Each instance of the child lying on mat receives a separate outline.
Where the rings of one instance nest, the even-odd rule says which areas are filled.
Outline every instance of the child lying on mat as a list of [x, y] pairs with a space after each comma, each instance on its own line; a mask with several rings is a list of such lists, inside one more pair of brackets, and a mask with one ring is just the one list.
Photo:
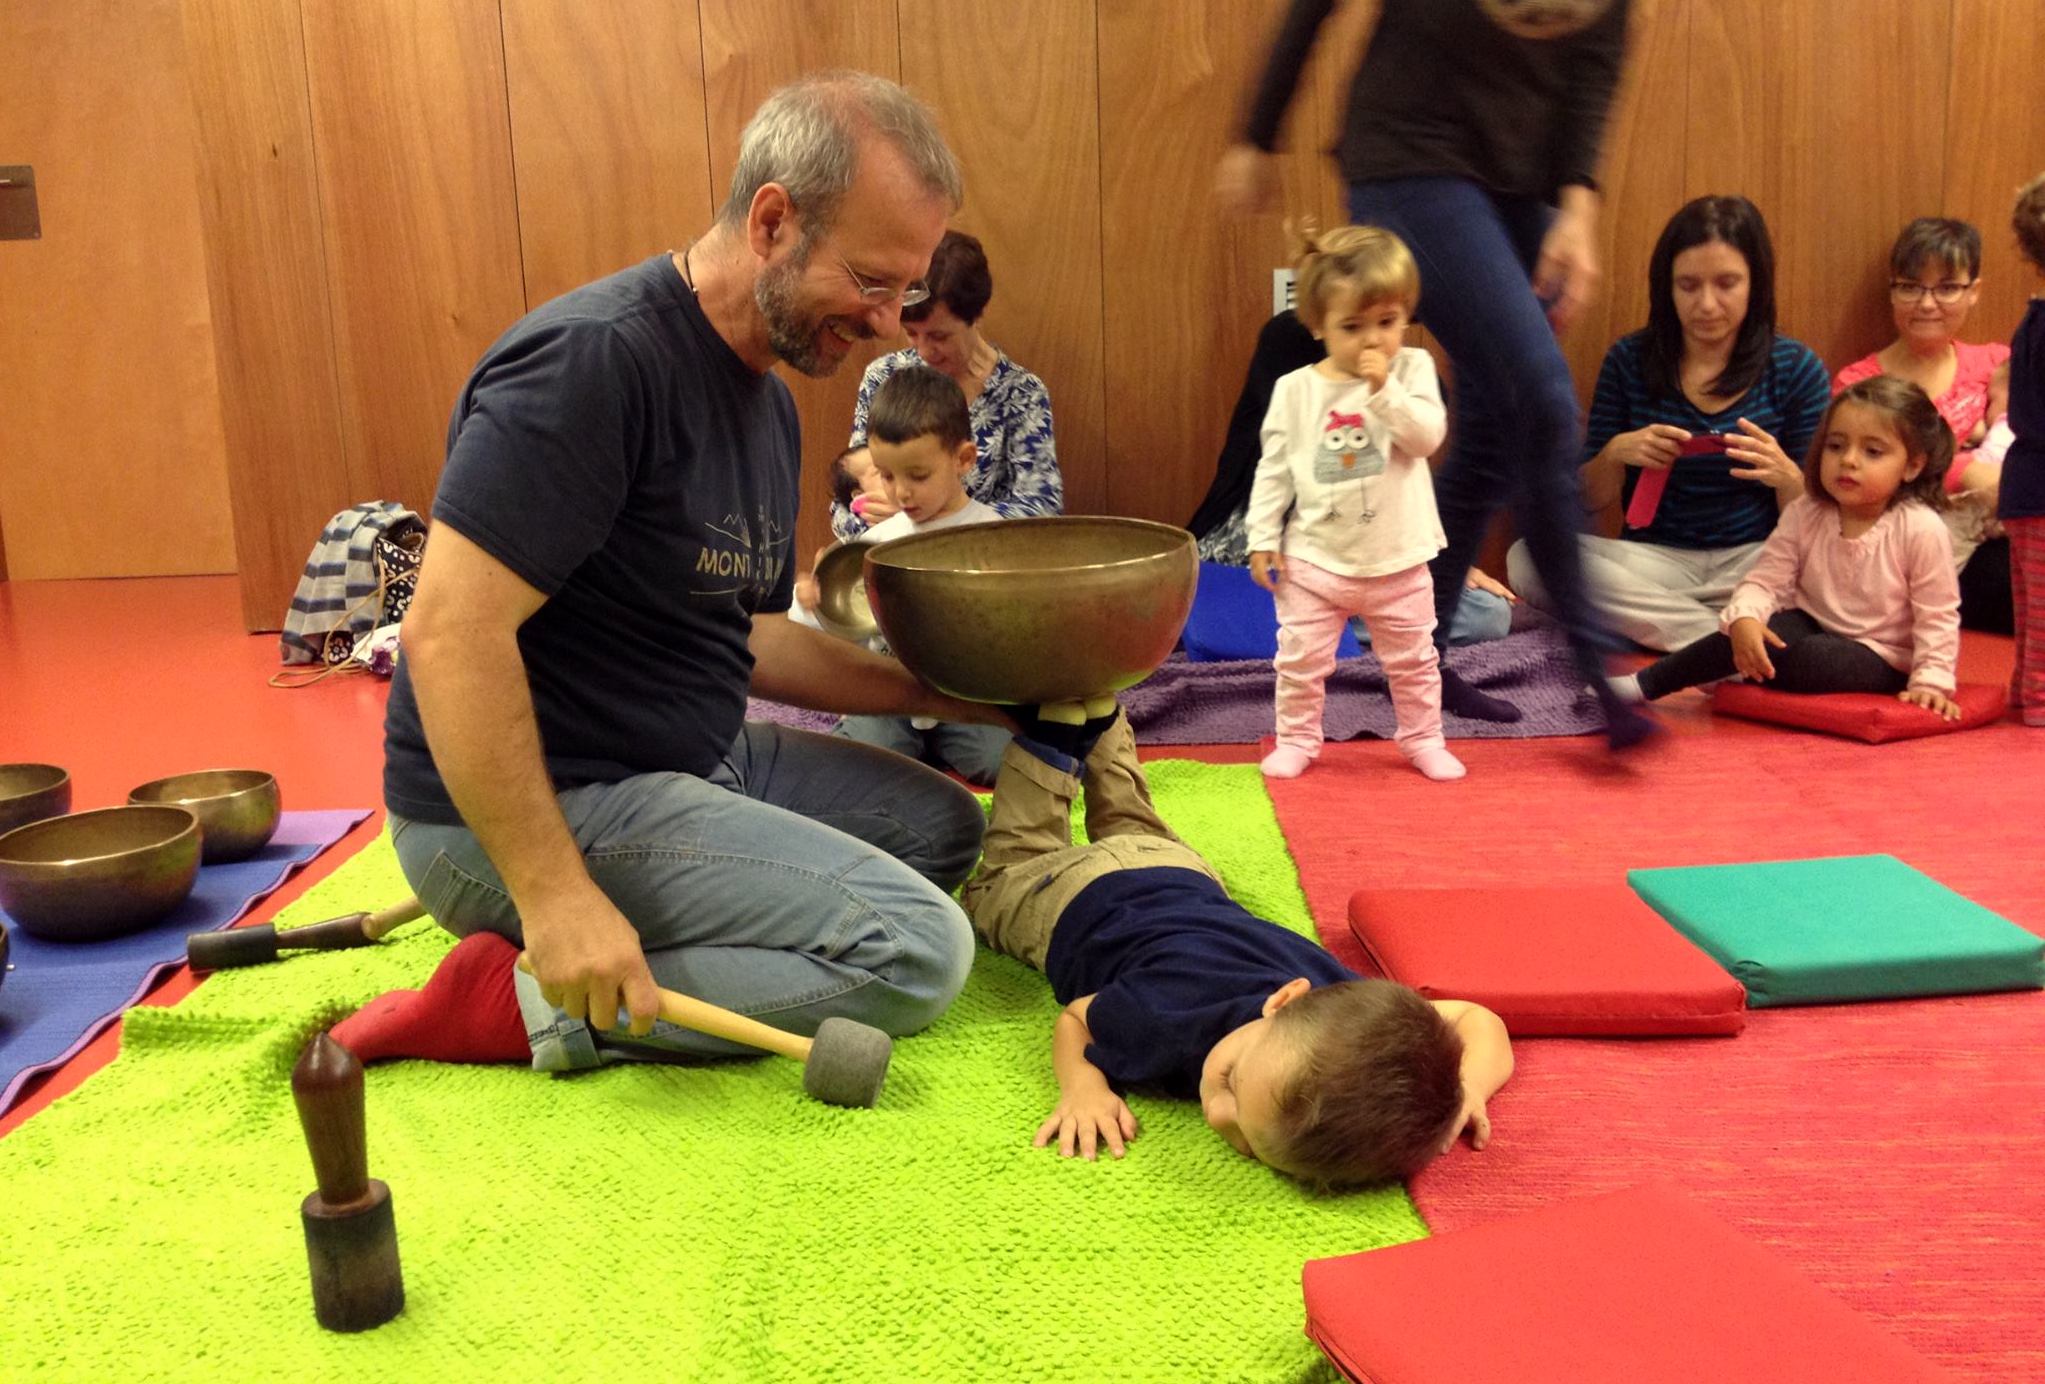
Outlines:
[[[1232, 900], [1206, 862], [1178, 839], [1155, 812], [1127, 720], [1112, 699], [1102, 699], [1082, 724], [1063, 724], [1039, 708], [1018, 708], [1025, 731], [1004, 751], [981, 866], [960, 897], [988, 945], [1046, 972], [1061, 1003], [1052, 1049], [1061, 1101], [1036, 1132], [1035, 1143], [1093, 1159], [1102, 1142], [1119, 1158], [1138, 1126], [1115, 1086], [1138, 1083], [1200, 1100], [1206, 1121], [1237, 1151], [1312, 1184], [1355, 1184], [1411, 1175], [1468, 1130], [1477, 1149], [1489, 1142], [1486, 1102], [1512, 1072], [1512, 1054], [1502, 1021], [1475, 1003], [1426, 1000], [1406, 985], [1360, 978], [1312, 941], [1253, 915]], [[1070, 841], [1070, 805], [1083, 786], [1088, 845]]]

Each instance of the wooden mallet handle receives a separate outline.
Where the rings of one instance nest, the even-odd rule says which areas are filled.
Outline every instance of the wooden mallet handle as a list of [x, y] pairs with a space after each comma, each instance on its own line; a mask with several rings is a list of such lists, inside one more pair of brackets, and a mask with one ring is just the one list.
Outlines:
[[[812, 1039], [776, 1028], [746, 1016], [661, 987], [657, 992], [660, 1000], [659, 1017], [684, 1028], [802, 1061], [808, 1060], [812, 1046]], [[516, 965], [528, 974], [533, 974], [528, 954], [521, 952]]]

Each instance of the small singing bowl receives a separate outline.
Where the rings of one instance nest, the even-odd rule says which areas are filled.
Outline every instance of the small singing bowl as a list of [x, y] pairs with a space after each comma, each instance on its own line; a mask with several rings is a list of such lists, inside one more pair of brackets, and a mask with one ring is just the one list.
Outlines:
[[281, 814], [281, 798], [274, 776], [257, 770], [210, 770], [172, 776], [146, 783], [130, 791], [130, 804], [169, 804], [189, 809], [198, 817], [203, 838], [202, 857], [204, 864], [226, 863], [248, 858], [264, 846], [276, 830]]
[[45, 940], [87, 942], [122, 936], [156, 923], [175, 909], [190, 894], [200, 863], [200, 826], [196, 814], [180, 806], [132, 805], [89, 811], [30, 824], [0, 837], [0, 905], [26, 931]]
[[891, 651], [927, 684], [969, 702], [1030, 703], [1077, 700], [1118, 692], [1143, 680], [1170, 655], [1190, 611], [1199, 567], [1193, 537], [1183, 529], [1144, 520], [1067, 515], [962, 526], [872, 545], [864, 555], [864, 592]]
[[24, 763], [0, 765], [0, 834], [29, 823], [53, 816], [61, 816], [69, 811], [72, 793], [71, 779], [64, 769], [53, 765]]
[[879, 634], [879, 627], [867, 597], [864, 581], [864, 554], [871, 544], [858, 540], [838, 542], [820, 555], [813, 573], [819, 590], [819, 603], [813, 614], [823, 629], [843, 639], [864, 643]]

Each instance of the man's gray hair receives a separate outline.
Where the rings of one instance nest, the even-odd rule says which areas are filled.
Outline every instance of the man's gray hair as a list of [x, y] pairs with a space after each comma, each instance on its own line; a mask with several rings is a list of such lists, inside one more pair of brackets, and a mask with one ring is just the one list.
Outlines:
[[964, 198], [960, 170], [927, 107], [898, 84], [862, 71], [831, 70], [811, 74], [773, 92], [760, 106], [743, 131], [729, 194], [719, 218], [725, 226], [742, 226], [758, 189], [770, 182], [781, 184], [803, 216], [805, 240], [828, 228], [855, 175], [861, 137], [875, 132], [896, 146], [929, 192], [945, 196], [955, 211]]

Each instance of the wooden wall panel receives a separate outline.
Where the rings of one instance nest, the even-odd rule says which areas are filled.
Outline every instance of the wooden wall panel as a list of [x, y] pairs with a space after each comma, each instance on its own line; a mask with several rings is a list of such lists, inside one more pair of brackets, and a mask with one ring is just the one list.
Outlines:
[[[1258, 330], [1269, 315], [1271, 269], [1286, 260], [1279, 212], [1230, 223], [1216, 210], [1210, 196], [1217, 161], [1239, 125], [1241, 109], [1283, 5], [1270, 0], [1124, 0], [1098, 8], [1108, 431], [1108, 507], [1112, 512], [1179, 523], [1187, 518], [1212, 479], [1218, 448]], [[1319, 151], [1302, 133], [1313, 128], [1313, 101], [1296, 99], [1285, 143], [1287, 203], [1294, 208], [1315, 205]]]
[[[966, 204], [955, 224], [984, 241], [996, 288], [982, 330], [1012, 358], [1043, 377], [1051, 398], [1067, 512], [1100, 513], [1107, 505], [1106, 397], [1103, 381], [1100, 172], [1093, 0], [1043, 0], [1027, 25], [1016, 24], [1009, 0], [901, 0], [902, 71], [937, 111], [966, 175]], [[1003, 73], [1002, 99], [990, 100], [985, 73]]]
[[196, 121], [199, 173], [235, 539], [245, 622], [251, 630], [280, 628], [307, 556], [329, 516], [353, 501], [343, 445], [298, 0], [183, 0], [184, 40]]
[[177, 0], [12, 0], [0, 5], [0, 161], [29, 164], [36, 170], [42, 238], [0, 243], [0, 510], [6, 516], [8, 565], [13, 579], [220, 572], [234, 570], [224, 448]]
[[531, 306], [653, 255], [685, 245], [708, 221], [712, 205], [698, 16], [694, 4], [660, 0], [501, 0], [526, 302]]
[[1945, 110], [1952, 33], [1950, 6], [1918, 0], [1861, 0], [1854, 4], [1785, 4], [1778, 0], [1692, 0], [1686, 194], [1741, 192], [1753, 199], [1767, 217], [1777, 257], [1778, 320], [1783, 331], [1809, 344], [1834, 369], [1893, 338], [1886, 293], [1887, 252], [1902, 222], [1940, 207], [1948, 142], [1936, 113]]
[[2009, 221], [2017, 189], [2045, 171], [2045, 101], [2038, 98], [2039, 73], [2045, 70], [2045, 17], [2037, 0], [1955, 0], [1945, 139], [1943, 213], [1972, 220], [1983, 232], [1983, 281], [1977, 306], [1964, 331], [1968, 340], [2008, 340], [2023, 315], [2028, 297], [2040, 287], [2035, 271], [2021, 259]]
[[[851, 68], [899, 79], [899, 37], [895, 0], [842, 0], [824, 7], [797, 0], [699, 0], [713, 201], [720, 206], [728, 190], [743, 126], [770, 92], [807, 72], [831, 68]], [[797, 535], [797, 554], [811, 554], [830, 539], [827, 464], [843, 447], [849, 432], [861, 372], [875, 356], [902, 343], [875, 343], [850, 353], [834, 377], [817, 381], [783, 369], [800, 414], [804, 458], [804, 485]]]
[[303, 0], [304, 34], [346, 453], [355, 500], [392, 499], [424, 511], [437, 483], [451, 408], [462, 383], [487, 346], [525, 311], [498, 8], [495, 0]]

